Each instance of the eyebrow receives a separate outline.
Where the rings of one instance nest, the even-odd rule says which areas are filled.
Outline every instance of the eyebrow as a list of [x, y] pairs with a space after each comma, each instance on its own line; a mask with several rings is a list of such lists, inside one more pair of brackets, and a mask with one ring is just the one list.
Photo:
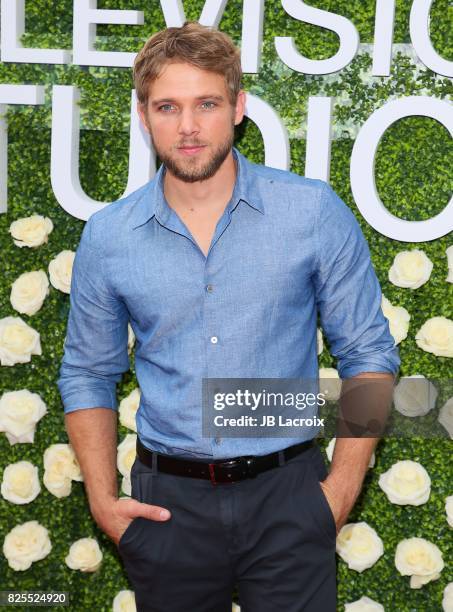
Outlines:
[[[196, 97], [195, 100], [210, 99], [215, 100], [220, 102], [224, 101], [224, 97], [220, 95], [215, 94], [209, 95], [211, 94], [204, 94], [206, 95], [201, 95]], [[152, 101], [152, 106], [155, 107], [161, 104], [166, 103], [172, 103], [177, 101], [171, 98], [162, 98]]]

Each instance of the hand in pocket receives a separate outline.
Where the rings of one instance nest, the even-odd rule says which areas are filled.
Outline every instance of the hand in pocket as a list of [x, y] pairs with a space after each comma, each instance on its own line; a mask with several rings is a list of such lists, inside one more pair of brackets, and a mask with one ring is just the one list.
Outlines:
[[135, 499], [125, 499], [115, 499], [109, 504], [104, 506], [102, 510], [96, 513], [96, 520], [100, 527], [110, 538], [117, 546], [122, 536], [132, 522], [135, 517], [143, 517], [150, 520], [159, 521], [165, 521], [171, 518], [171, 514], [168, 509], [158, 506], [141, 502]]

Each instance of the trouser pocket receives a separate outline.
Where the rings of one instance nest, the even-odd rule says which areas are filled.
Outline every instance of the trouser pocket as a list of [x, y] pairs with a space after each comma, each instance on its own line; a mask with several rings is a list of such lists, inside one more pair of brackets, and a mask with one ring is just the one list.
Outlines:
[[[131, 498], [141, 502], [151, 503], [152, 496], [153, 480], [151, 472], [146, 473], [139, 470], [139, 460], [137, 456], [131, 469]], [[139, 534], [144, 521], [149, 521], [149, 519], [139, 516], [133, 518], [121, 536], [118, 543], [118, 548], [121, 552], [125, 546], [131, 544]]]
[[313, 507], [313, 519], [319, 527], [319, 528], [330, 543], [335, 543], [336, 539], [336, 525], [333, 513], [329, 503], [320, 483], [327, 477], [328, 473], [320, 448], [318, 450], [313, 461], [308, 464], [307, 475], [311, 484]]

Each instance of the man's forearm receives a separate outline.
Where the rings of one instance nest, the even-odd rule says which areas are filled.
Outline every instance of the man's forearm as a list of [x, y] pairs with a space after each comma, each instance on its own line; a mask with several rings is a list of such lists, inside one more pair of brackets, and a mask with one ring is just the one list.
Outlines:
[[[329, 478], [332, 484], [342, 489], [347, 498], [354, 499], [358, 495], [367, 470], [370, 459], [379, 439], [378, 434], [374, 437], [360, 437], [360, 432], [365, 432], [371, 422], [376, 428], [377, 432], [383, 432], [387, 421], [393, 395], [394, 377], [391, 373], [378, 372], [360, 373], [359, 375], [343, 382], [342, 395], [346, 398], [341, 401], [339, 435], [336, 439]], [[357, 437], [353, 437], [355, 428], [357, 432]]]
[[[391, 405], [393, 395], [394, 377], [391, 373], [362, 373], [343, 383], [345, 391], [351, 390], [350, 398], [347, 392], [340, 411], [338, 431], [328, 477], [322, 483], [322, 487], [335, 511], [335, 517], [338, 524], [343, 525], [348, 515], [360, 493], [365, 475], [367, 471], [370, 459], [379, 439], [377, 433], [374, 437], [354, 437], [353, 431], [357, 431], [357, 436], [366, 430], [369, 423], [380, 431], [384, 430]], [[380, 379], [375, 381], [357, 383], [357, 378]]]
[[118, 496], [117, 475], [117, 412], [109, 408], [96, 408], [82, 409], [65, 414], [65, 423], [70, 442], [74, 450], [82, 472], [92, 514], [99, 508]]
[[360, 492], [370, 459], [379, 439], [377, 438], [337, 438], [335, 442], [334, 452], [332, 458], [331, 466], [328, 478], [332, 489], [341, 492], [345, 505], [352, 508]]

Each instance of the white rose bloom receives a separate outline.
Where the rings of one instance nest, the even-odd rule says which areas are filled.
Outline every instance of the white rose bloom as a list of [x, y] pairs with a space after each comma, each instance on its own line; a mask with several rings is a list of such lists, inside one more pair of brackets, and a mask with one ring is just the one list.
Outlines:
[[41, 308], [46, 297], [49, 293], [49, 282], [46, 273], [41, 269], [36, 271], [26, 272], [20, 275], [13, 283], [11, 288], [10, 301], [13, 308], [19, 312], [30, 316], [36, 314]]
[[135, 335], [131, 326], [129, 322], [128, 325], [128, 354], [130, 354], [135, 342]]
[[130, 472], [136, 456], [136, 448], [137, 434], [127, 434], [117, 448], [117, 468], [122, 475], [130, 477]]
[[31, 520], [14, 527], [5, 537], [3, 547], [3, 554], [7, 558], [9, 567], [17, 571], [23, 571], [28, 569], [33, 562], [43, 559], [48, 555], [52, 548], [47, 529], [35, 520]]
[[396, 286], [406, 288], [417, 289], [429, 280], [433, 267], [433, 263], [427, 256], [423, 250], [417, 249], [410, 251], [402, 251], [395, 256], [393, 263], [388, 273], [389, 280]]
[[31, 362], [31, 355], [41, 355], [42, 351], [40, 341], [40, 334], [19, 317], [8, 316], [0, 319], [0, 365], [5, 366], [12, 366], [18, 363], [24, 363]]
[[136, 414], [139, 406], [140, 398], [140, 388], [136, 387], [129, 395], [121, 400], [119, 407], [119, 419], [121, 424], [131, 430], [137, 433], [136, 420]]
[[383, 542], [374, 529], [365, 522], [361, 522], [345, 524], [341, 529], [336, 538], [336, 551], [347, 564], [349, 568], [361, 572], [370, 567], [383, 555], [384, 551]]
[[136, 608], [135, 595], [134, 591], [130, 590], [120, 590], [116, 595], [113, 601], [113, 612], [136, 612]]
[[88, 537], [75, 541], [70, 547], [69, 553], [65, 558], [65, 562], [69, 568], [82, 571], [83, 572], [94, 572], [100, 567], [103, 557], [102, 552], [96, 539]]
[[334, 368], [328, 367], [330, 368], [319, 368], [319, 392], [324, 394], [325, 399], [329, 401], [338, 401], [340, 397], [341, 393], [342, 381], [339, 376], [338, 371]]
[[445, 588], [443, 592], [442, 607], [444, 612], [453, 612], [453, 582], [450, 582]]
[[430, 494], [431, 480], [426, 470], [420, 463], [410, 460], [401, 460], [392, 465], [390, 469], [380, 475], [378, 483], [380, 487], [385, 493], [391, 503], [402, 505], [412, 505], [417, 506], [427, 502]]
[[83, 477], [76, 457], [71, 445], [63, 443], [58, 443], [50, 446], [44, 451], [44, 466], [45, 470], [43, 480], [44, 485], [53, 495], [59, 498], [66, 497], [71, 493], [72, 485], [72, 480], [82, 481]]
[[406, 309], [400, 306], [393, 306], [390, 302], [383, 294], [381, 305], [384, 316], [388, 319], [390, 332], [394, 339], [396, 345], [398, 344], [407, 337], [408, 329], [409, 327], [410, 315]]
[[447, 401], [439, 411], [438, 420], [441, 425], [446, 429], [449, 435], [453, 440], [453, 396], [447, 400]]
[[51, 445], [45, 450], [43, 460], [45, 470], [46, 469], [50, 469], [53, 465], [58, 464], [60, 470], [63, 475], [67, 476], [73, 480], [79, 481], [83, 480], [79, 464], [71, 444], [65, 443], [56, 443]]
[[449, 496], [445, 499], [445, 510], [447, 517], [447, 521], [450, 527], [453, 527], [453, 495]]
[[438, 392], [434, 384], [427, 379], [422, 375], [413, 375], [411, 376], [402, 377], [394, 388], [393, 398], [395, 409], [402, 414], [409, 417], [414, 417], [423, 416], [433, 409], [436, 403]]
[[[330, 441], [326, 448], [326, 453], [328, 458], [331, 463], [332, 459], [335, 445], [336, 441], [335, 437], [330, 440]], [[370, 458], [368, 468], [373, 468], [375, 464], [375, 452], [373, 452]]]
[[319, 328], [317, 328], [317, 354], [319, 355], [323, 352], [324, 346], [323, 341], [322, 330]]
[[453, 283], [453, 245], [452, 245], [446, 249], [446, 252], [448, 264], [448, 274], [446, 280], [448, 282]]
[[20, 247], [37, 247], [47, 242], [49, 235], [53, 229], [53, 224], [50, 218], [37, 214], [35, 214], [28, 217], [21, 218], [16, 220], [11, 223], [9, 230], [13, 238], [14, 244]]
[[71, 494], [72, 488], [72, 480], [67, 477], [62, 477], [57, 468], [58, 467], [54, 466], [50, 469], [45, 471], [43, 478], [43, 483], [47, 490], [56, 497], [59, 498], [67, 497]]
[[68, 250], [63, 250], [50, 262], [48, 267], [50, 280], [51, 284], [57, 289], [65, 293], [69, 294], [70, 292], [71, 281], [73, 264], [75, 256], [75, 252]]
[[1, 495], [8, 501], [15, 504], [26, 504], [31, 502], [37, 497], [41, 490], [38, 472], [38, 468], [29, 461], [24, 460], [7, 465], [4, 470], [3, 475], [3, 479], [1, 485]]
[[377, 602], [366, 596], [362, 596], [360, 599], [350, 603], [345, 603], [345, 612], [384, 612], [384, 608], [383, 605]]
[[33, 393], [26, 389], [4, 392], [0, 398], [0, 431], [4, 431], [11, 445], [19, 442], [22, 443], [28, 442], [33, 443], [35, 430], [37, 422], [47, 413], [47, 409], [46, 405], [37, 393]]
[[123, 476], [121, 484], [121, 490], [126, 496], [131, 497], [132, 493], [132, 485], [131, 481], [130, 476], [126, 475], [127, 476]]
[[411, 576], [410, 583], [410, 588], [421, 588], [421, 586], [431, 581], [439, 578], [444, 565], [441, 551], [436, 545], [423, 538], [416, 537], [402, 540], [398, 543], [395, 554], [395, 565], [400, 574]]
[[443, 316], [436, 316], [427, 320], [418, 331], [415, 337], [417, 345], [422, 349], [438, 356], [449, 357], [453, 357], [453, 321]]

